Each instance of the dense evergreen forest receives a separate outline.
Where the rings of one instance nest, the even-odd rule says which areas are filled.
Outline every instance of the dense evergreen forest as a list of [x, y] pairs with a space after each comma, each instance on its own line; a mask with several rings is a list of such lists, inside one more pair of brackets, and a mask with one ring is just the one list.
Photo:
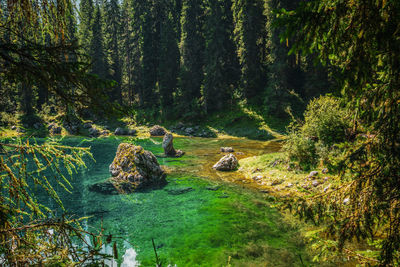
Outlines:
[[[99, 232], [91, 232], [82, 227], [81, 219], [65, 216], [59, 218], [34, 195], [38, 186], [59, 206], [64, 207], [57, 189], [70, 190], [70, 179], [82, 169], [87, 168], [85, 161], [92, 156], [89, 148], [65, 144], [62, 136], [68, 135], [113, 138], [127, 126], [129, 135], [142, 134], [136, 139], [106, 139], [133, 142], [139, 140], [152, 149], [161, 143], [150, 138], [148, 126], [161, 124], [189, 143], [210, 144], [202, 139], [192, 138], [195, 123], [211, 132], [215, 142], [224, 142], [222, 137], [248, 142], [248, 146], [269, 147], [262, 140], [277, 139], [275, 145], [282, 149], [250, 155], [240, 154], [231, 175], [240, 175], [243, 188], [249, 183], [261, 192], [266, 201], [300, 225], [299, 218], [306, 224], [304, 233], [312, 258], [318, 264], [380, 266], [400, 266], [400, 0], [368, 0], [358, 1], [326, 0], [95, 0], [0, 0], [0, 264], [13, 266], [43, 264], [61, 266], [93, 264], [101, 265], [108, 256], [119, 260], [117, 243], [112, 235], [104, 236], [102, 225]], [[245, 250], [234, 254], [233, 260], [244, 259], [268, 256], [269, 250], [252, 242]], [[227, 113], [232, 114], [224, 125], [235, 130], [225, 131], [206, 124], [206, 120], [222, 121]], [[246, 135], [254, 124], [245, 124], [250, 117], [258, 121], [256, 137]], [[199, 168], [200, 164], [183, 162], [182, 168]], [[106, 243], [112, 246], [110, 255], [105, 255], [102, 249]], [[198, 158], [216, 153], [200, 150]], [[271, 125], [277, 121], [287, 127], [276, 129]], [[161, 265], [152, 239], [157, 267]], [[180, 132], [169, 125], [178, 125], [186, 130]], [[38, 142], [30, 137], [49, 137]], [[215, 175], [215, 170], [207, 170], [206, 175]], [[109, 129], [118, 126], [113, 135]], [[268, 224], [256, 222], [266, 229]], [[231, 254], [225, 262], [230, 266]], [[256, 206], [265, 205], [257, 200]], [[299, 262], [304, 266], [300, 253]]]
[[[313, 64], [313, 57], [296, 54], [288, 55], [290, 39], [282, 43], [279, 35], [283, 29], [273, 27], [276, 15], [271, 11], [282, 8], [292, 9], [297, 5], [296, 1], [180, 1], [102, 1], [84, 0], [79, 2], [79, 7], [70, 9], [62, 42], [78, 46], [82, 62], [87, 63], [89, 73], [113, 82], [104, 88], [97, 88], [98, 93], [106, 95], [110, 101], [124, 106], [131, 110], [143, 110], [142, 114], [151, 118], [174, 119], [191, 119], [232, 108], [239, 102], [244, 100], [248, 103], [261, 108], [263, 112], [276, 116], [285, 117], [287, 107], [293, 107], [300, 115], [309, 99], [317, 95], [327, 92], [333, 88], [329, 81], [327, 69]], [[33, 82], [26, 84], [6, 84], [3, 80], [0, 110], [12, 113], [21, 111], [27, 115], [42, 111], [44, 106], [58, 103], [58, 97], [46, 87]], [[45, 28], [37, 32], [34, 41], [45, 46], [51, 41]], [[3, 16], [7, 17], [7, 1], [3, 1]], [[1, 32], [5, 39], [10, 34], [5, 30]], [[10, 86], [15, 88], [8, 94]], [[78, 108], [79, 113], [85, 111]]]

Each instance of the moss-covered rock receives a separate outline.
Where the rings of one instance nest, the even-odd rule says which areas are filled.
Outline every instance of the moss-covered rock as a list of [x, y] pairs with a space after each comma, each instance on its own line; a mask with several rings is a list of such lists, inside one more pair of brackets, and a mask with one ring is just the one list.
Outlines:
[[[112, 177], [101, 184], [103, 185], [95, 184], [90, 187], [91, 190], [107, 194], [124, 193], [128, 193], [150, 187], [158, 187], [166, 184], [166, 177], [165, 173], [159, 164], [156, 158], [152, 152], [144, 150], [141, 146], [136, 146], [132, 144], [122, 143], [119, 146], [115, 157], [109, 168]], [[113, 187], [110, 186], [111, 183]]]
[[149, 132], [151, 136], [164, 136], [167, 132], [164, 128], [158, 125], [155, 125], [151, 128], [150, 128]]

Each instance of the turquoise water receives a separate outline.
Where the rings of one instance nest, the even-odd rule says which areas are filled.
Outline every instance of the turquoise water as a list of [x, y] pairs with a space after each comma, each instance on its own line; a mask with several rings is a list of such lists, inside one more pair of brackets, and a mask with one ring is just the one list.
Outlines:
[[[308, 260], [300, 236], [296, 229], [284, 223], [280, 215], [272, 208], [264, 195], [233, 182], [241, 177], [236, 173], [217, 173], [210, 168], [221, 155], [218, 147], [231, 145], [244, 153], [243, 157], [274, 151], [277, 148], [262, 142], [244, 140], [185, 138], [175, 139], [174, 146], [187, 152], [184, 157], [176, 159], [158, 157], [159, 162], [168, 172], [168, 184], [162, 189], [139, 192], [128, 195], [105, 195], [89, 191], [87, 186], [110, 177], [108, 167], [114, 157], [119, 142], [133, 142], [158, 155], [162, 155], [161, 138], [137, 140], [110, 137], [82, 142], [81, 138], [68, 138], [62, 142], [69, 145], [90, 146], [95, 160], [87, 160], [87, 167], [72, 179], [73, 189], [71, 194], [59, 191], [64, 205], [69, 213], [78, 216], [91, 216], [85, 225], [90, 230], [97, 230], [103, 226], [105, 235], [112, 234], [117, 243], [120, 257], [118, 263], [133, 265], [132, 260], [128, 263], [122, 256], [133, 249], [137, 255], [135, 259], [143, 266], [156, 266], [152, 242], [152, 237], [158, 247], [157, 252], [166, 266], [170, 264], [180, 266], [225, 266], [229, 263], [233, 266], [301, 266], [300, 254], [304, 262]], [[56, 209], [56, 203], [48, 202], [50, 206]]]

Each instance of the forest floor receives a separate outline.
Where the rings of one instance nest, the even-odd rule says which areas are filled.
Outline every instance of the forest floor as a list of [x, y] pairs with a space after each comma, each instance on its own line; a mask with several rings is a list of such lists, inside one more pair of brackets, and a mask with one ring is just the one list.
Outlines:
[[149, 137], [149, 128], [157, 124], [178, 135], [183, 136], [216, 137], [223, 138], [246, 138], [254, 140], [264, 140], [279, 139], [284, 137], [289, 120], [280, 118], [262, 116], [263, 112], [259, 109], [246, 106], [236, 105], [232, 109], [206, 116], [202, 116], [196, 119], [188, 120], [184, 121], [179, 119], [162, 121], [158, 119], [144, 119], [143, 111], [139, 111], [132, 117], [109, 118], [99, 115], [92, 115], [91, 118], [77, 117], [72, 118], [79, 130], [75, 133], [71, 133], [65, 125], [66, 115], [61, 113], [41, 113], [27, 118], [19, 114], [9, 114], [2, 112], [0, 115], [0, 136], [8, 137], [11, 136], [26, 136], [45, 137], [50, 135], [48, 127], [51, 124], [56, 124], [62, 128], [61, 135], [75, 135], [90, 136], [89, 128], [83, 127], [85, 123], [89, 123], [101, 132], [107, 132], [111, 135], [117, 127], [135, 129], [138, 137]]

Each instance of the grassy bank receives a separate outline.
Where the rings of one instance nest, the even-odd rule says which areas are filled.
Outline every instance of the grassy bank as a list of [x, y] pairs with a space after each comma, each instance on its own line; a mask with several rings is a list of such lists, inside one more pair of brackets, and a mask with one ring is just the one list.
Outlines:
[[[18, 114], [14, 116], [2, 116], [0, 120], [0, 136], [34, 136], [43, 137], [51, 135], [47, 125], [54, 124], [62, 128], [60, 135], [75, 135], [90, 136], [89, 129], [82, 126], [86, 123], [89, 123], [105, 135], [112, 134], [117, 127], [135, 129], [139, 137], [149, 137], [149, 128], [157, 124], [162, 126], [178, 135], [187, 136], [203, 136], [197, 133], [204, 133], [204, 137], [235, 138], [247, 138], [257, 140], [269, 140], [283, 137], [288, 121], [284, 119], [262, 116], [263, 112], [249, 107], [237, 105], [230, 110], [213, 114], [209, 116], [202, 116], [191, 121], [171, 120], [162, 121], [158, 119], [154, 119], [150, 120], [140, 116], [140, 111], [131, 117], [109, 118], [94, 115], [89, 119], [76, 116], [72, 118], [77, 125], [78, 129], [77, 133], [72, 133], [64, 123], [67, 118], [66, 114], [49, 114], [41, 113], [36, 115], [31, 118], [27, 118]], [[185, 131], [189, 128], [194, 128], [196, 131]]]
[[327, 169], [321, 168], [316, 168], [309, 172], [294, 168], [285, 158], [284, 152], [276, 152], [242, 159], [239, 161], [240, 165], [239, 171], [243, 173], [246, 178], [252, 183], [257, 184], [257, 187], [270, 194], [283, 197], [314, 194], [333, 189], [338, 183], [338, 177], [329, 173]]

